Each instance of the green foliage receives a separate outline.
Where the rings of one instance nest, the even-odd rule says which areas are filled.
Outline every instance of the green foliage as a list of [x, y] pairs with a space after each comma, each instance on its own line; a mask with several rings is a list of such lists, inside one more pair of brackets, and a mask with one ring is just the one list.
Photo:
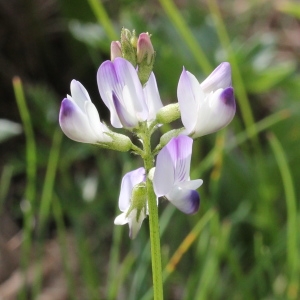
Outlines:
[[[103, 60], [109, 58], [109, 42], [125, 26], [138, 32], [149, 31], [156, 53], [154, 69], [163, 104], [175, 103], [177, 84], [183, 65], [201, 80], [221, 61], [228, 60], [233, 64], [233, 86], [237, 93], [238, 112], [231, 124], [223, 132], [198, 139], [194, 144], [191, 178], [203, 178], [204, 183], [200, 190], [202, 204], [199, 212], [196, 216], [186, 216], [163, 201], [160, 206], [160, 224], [166, 299], [300, 299], [299, 235], [300, 217], [299, 205], [300, 181], [299, 131], [300, 91], [299, 56], [296, 51], [281, 52], [283, 33], [280, 26], [269, 26], [275, 13], [283, 25], [294, 31], [293, 16], [298, 17], [299, 4], [290, 3], [278, 8], [273, 6], [273, 1], [249, 6], [242, 13], [228, 1], [219, 2], [221, 6], [215, 6], [215, 1], [209, 0], [208, 4], [189, 1], [176, 6], [173, 1], [161, 0], [160, 4], [144, 1], [116, 1], [102, 2], [108, 7], [98, 7], [99, 1], [61, 1], [61, 13], [70, 31], [61, 36], [69, 43], [68, 57], [56, 58], [65, 77], [77, 78], [91, 87], [91, 97], [99, 109], [101, 117], [109, 124], [106, 107], [101, 106], [95, 79], [96, 70]], [[13, 218], [21, 218], [26, 239], [23, 248], [23, 268], [29, 265], [28, 259], [36, 244], [43, 245], [51, 235], [59, 241], [63, 260], [63, 270], [70, 299], [151, 299], [151, 275], [148, 226], [145, 221], [137, 238], [132, 242], [128, 237], [128, 228], [113, 226], [114, 217], [119, 213], [117, 205], [122, 174], [141, 166], [141, 161], [129, 153], [119, 153], [72, 141], [61, 135], [57, 122], [60, 101], [69, 91], [69, 85], [65, 84], [63, 93], [52, 84], [53, 78], [47, 82], [38, 80], [24, 82], [25, 99], [17, 88], [17, 95], [26, 143], [15, 138], [0, 143], [3, 149], [13, 140], [17, 145], [11, 153], [7, 150], [1, 173], [0, 212], [8, 205]], [[76, 271], [72, 270], [67, 237], [70, 233], [74, 238], [78, 267]], [[25, 185], [18, 189], [17, 201], [10, 196], [10, 190], [16, 189], [14, 180], [18, 175], [27, 180]], [[69, 58], [75, 66], [64, 71], [64, 63]], [[173, 256], [179, 249], [184, 250], [175, 265]], [[37, 295], [42, 288], [42, 281], [40, 277], [40, 286], [34, 291]], [[255, 23], [251, 18], [258, 10], [259, 14]], [[26, 299], [26, 290], [20, 293]]]

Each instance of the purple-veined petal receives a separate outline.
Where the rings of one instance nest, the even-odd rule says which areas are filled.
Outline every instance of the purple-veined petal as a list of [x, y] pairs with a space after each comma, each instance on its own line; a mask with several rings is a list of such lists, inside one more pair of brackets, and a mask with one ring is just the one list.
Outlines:
[[[124, 109], [126, 109], [128, 114], [134, 121], [134, 126], [138, 124], [139, 121], [145, 121], [148, 116], [148, 109], [146, 105], [141, 84], [136, 71], [130, 62], [122, 58], [116, 57], [113, 62], [109, 61], [102, 63], [98, 70], [97, 79], [99, 91], [105, 105], [110, 109], [111, 115], [111, 122], [114, 127], [122, 127], [122, 120], [119, 120], [117, 109], [116, 111], [113, 95], [118, 99]], [[128, 122], [128, 117], [126, 119], [128, 123], [132, 123], [132, 121]]]
[[153, 72], [152, 72], [148, 80], [143, 89], [147, 106], [148, 106], [149, 113], [148, 117], [148, 121], [155, 120], [157, 111], [164, 106], [163, 105], [161, 101], [157, 85], [155, 76]]
[[91, 129], [87, 116], [83, 113], [77, 104], [73, 101], [67, 98], [62, 101], [61, 105], [59, 117], [59, 122], [61, 127], [63, 131], [69, 138], [79, 142], [88, 143], [95, 143], [98, 141], [97, 137]]
[[215, 132], [228, 125], [235, 115], [236, 107], [234, 96], [234, 92], [232, 87], [229, 87], [225, 89], [220, 89], [215, 92], [210, 94], [207, 98], [204, 104], [200, 107], [199, 112], [198, 120], [195, 128], [195, 132], [193, 135], [194, 138]]
[[172, 149], [170, 144], [170, 148], [173, 150], [177, 149], [176, 150], [176, 156], [177, 164], [176, 162], [175, 181], [175, 185], [179, 182], [185, 181], [189, 179], [190, 167], [193, 140], [187, 136], [181, 135], [175, 138], [174, 139], [174, 145]]
[[122, 212], [126, 211], [129, 207], [130, 205], [130, 201], [132, 193], [132, 190], [134, 186], [144, 181], [145, 181], [145, 170], [143, 167], [132, 171], [125, 174], [122, 180], [121, 187], [121, 189], [119, 199], [119, 207]]
[[200, 103], [205, 97], [204, 93], [203, 93], [197, 80], [194, 75], [184, 69], [183, 68], [179, 81], [178, 85], [177, 92], [178, 101], [180, 109], [182, 122], [188, 133], [193, 132], [197, 121], [198, 114], [198, 110]]
[[[118, 75], [118, 79], [122, 82], [123, 88], [123, 98], [125, 93], [124, 103], [132, 115], [135, 113], [137, 115], [138, 121], [145, 121], [148, 116], [148, 109], [144, 97], [143, 93], [143, 89], [135, 69], [130, 62], [122, 58], [116, 58], [114, 62], [116, 72]], [[130, 102], [128, 106], [126, 102]]]
[[157, 157], [156, 166], [154, 173], [153, 183], [155, 192], [158, 197], [165, 195], [173, 188], [173, 186], [179, 182], [188, 180], [189, 176], [192, 147], [193, 140], [187, 136], [181, 135], [171, 139], [167, 145], [160, 151]]
[[209, 93], [217, 90], [221, 88], [224, 89], [230, 86], [231, 86], [231, 67], [229, 63], [227, 62], [223, 62], [201, 83], [201, 87], [202, 89], [205, 93]]
[[170, 201], [170, 202], [180, 210], [185, 213], [188, 214], [193, 214], [197, 212], [199, 208], [200, 204], [200, 197], [197, 191], [193, 190], [185, 189], [175, 186], [172, 190], [171, 192], [164, 196]]
[[137, 121], [135, 117], [130, 115], [128, 111], [124, 106], [123, 104], [115, 94], [114, 91], [112, 96], [113, 98], [113, 102], [115, 110], [119, 120], [123, 126], [120, 127], [128, 127], [128, 128], [136, 126]]
[[113, 62], [109, 61], [104, 61], [101, 65], [98, 70], [97, 75], [97, 80], [99, 92], [102, 99], [104, 103], [110, 111], [110, 118], [112, 126], [116, 128], [123, 128], [121, 121], [120, 121], [113, 102], [113, 93], [118, 97], [122, 97], [122, 85], [118, 82], [118, 78], [114, 68]]

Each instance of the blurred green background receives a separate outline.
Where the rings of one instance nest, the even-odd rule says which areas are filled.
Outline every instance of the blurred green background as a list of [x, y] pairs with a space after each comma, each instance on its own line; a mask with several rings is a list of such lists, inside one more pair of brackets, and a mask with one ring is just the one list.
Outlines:
[[[155, 72], [163, 104], [178, 102], [175, 93], [183, 65], [201, 81], [222, 61], [231, 62], [237, 105], [237, 113], [232, 123], [219, 133], [203, 137], [194, 142], [191, 179], [202, 178], [200, 213], [188, 217], [163, 201], [159, 208], [166, 299], [300, 299], [300, 218], [299, 214], [300, 174], [300, 72], [300, 6], [298, 2], [245, 0], [228, 1], [172, 0], [147, 1], [133, 0], [111, 1], [87, 0], [12, 0], [0, 2], [0, 77], [1, 95], [0, 126], [0, 299], [88, 299], [151, 299], [151, 270], [148, 237], [148, 225], [145, 221], [138, 236], [133, 242], [128, 237], [128, 226], [113, 226], [113, 220], [119, 213], [117, 205], [121, 179], [126, 172], [141, 166], [141, 161], [129, 153], [119, 153], [72, 141], [63, 135], [58, 125], [58, 114], [61, 101], [70, 90], [70, 80], [77, 79], [86, 87], [102, 118], [109, 123], [109, 115], [99, 96], [96, 81], [96, 73], [100, 64], [109, 58], [110, 42], [117, 39], [123, 26], [138, 33], [150, 32], [156, 53]], [[163, 131], [179, 126], [172, 124]]]

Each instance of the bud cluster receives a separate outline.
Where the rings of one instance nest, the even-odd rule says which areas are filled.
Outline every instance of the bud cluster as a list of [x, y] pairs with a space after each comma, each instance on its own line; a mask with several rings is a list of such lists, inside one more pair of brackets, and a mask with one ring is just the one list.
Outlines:
[[122, 28], [121, 34], [120, 41], [113, 41], [111, 44], [111, 58], [112, 62], [116, 57], [123, 57], [133, 65], [137, 70], [138, 76], [140, 80], [142, 85], [146, 84], [153, 69], [154, 62], [155, 58], [155, 52], [150, 39], [151, 35], [148, 33], [142, 33], [137, 37], [134, 29], [131, 33], [127, 28]]

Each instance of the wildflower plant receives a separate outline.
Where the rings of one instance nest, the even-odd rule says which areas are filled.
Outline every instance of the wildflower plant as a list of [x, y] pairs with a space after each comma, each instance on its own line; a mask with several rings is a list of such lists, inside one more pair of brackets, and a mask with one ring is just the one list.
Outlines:
[[[234, 116], [236, 108], [233, 88], [231, 84], [231, 71], [230, 64], [226, 62], [222, 63], [200, 84], [195, 76], [184, 69], [179, 79], [177, 92], [178, 98], [178, 103], [163, 106], [159, 93], [153, 69], [155, 54], [149, 33], [142, 33], [137, 37], [135, 33], [122, 28], [120, 41], [112, 41], [111, 46], [111, 59], [102, 63], [97, 71], [97, 82], [100, 95], [104, 103], [110, 111], [110, 121], [113, 128], [121, 128], [130, 133], [129, 136], [114, 132], [112, 128], [101, 122], [98, 111], [92, 102], [88, 93], [82, 84], [75, 80], [71, 81], [71, 95], [62, 100], [59, 118], [59, 123], [64, 133], [70, 138], [78, 142], [89, 143], [113, 150], [124, 151], [131, 151], [142, 158], [145, 165], [124, 175], [122, 180], [119, 201], [120, 215], [115, 218], [114, 223], [118, 225], [129, 224], [129, 237], [133, 239], [137, 236], [144, 220], [149, 216], [153, 285], [154, 299], [163, 299], [158, 210], [159, 198], [163, 197], [185, 214], [195, 214], [200, 208], [200, 197], [197, 190], [204, 182], [200, 179], [190, 179], [190, 167], [192, 152], [193, 139], [217, 131], [228, 125]], [[151, 147], [151, 135], [162, 126], [173, 121], [180, 118], [184, 127], [172, 130], [164, 134], [156, 147]], [[134, 134], [141, 144], [135, 145], [130, 138]]]

